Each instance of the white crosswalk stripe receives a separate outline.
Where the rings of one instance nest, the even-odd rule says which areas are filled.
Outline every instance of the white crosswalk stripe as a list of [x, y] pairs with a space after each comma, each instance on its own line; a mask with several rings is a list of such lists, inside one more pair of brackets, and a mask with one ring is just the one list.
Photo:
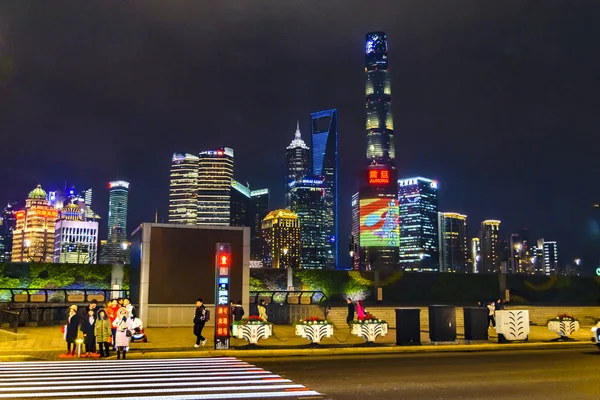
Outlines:
[[311, 398], [320, 397], [319, 393], [287, 379], [232, 357], [213, 358], [167, 359], [135, 360], [101, 360], [38, 362], [5, 362], [0, 364], [0, 399], [32, 399], [147, 400], [167, 399], [172, 400], [290, 398]]

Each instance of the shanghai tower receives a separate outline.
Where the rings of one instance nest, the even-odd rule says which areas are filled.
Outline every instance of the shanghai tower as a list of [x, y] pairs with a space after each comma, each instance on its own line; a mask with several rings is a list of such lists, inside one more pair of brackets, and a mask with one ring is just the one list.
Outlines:
[[398, 267], [399, 226], [397, 173], [395, 163], [394, 131], [391, 104], [391, 87], [388, 58], [387, 38], [385, 32], [371, 32], [366, 34], [365, 45], [365, 86], [366, 108], [366, 145], [367, 165], [361, 176], [358, 197], [358, 207], [353, 206], [353, 218], [352, 248], [359, 247], [359, 257], [352, 260], [354, 269], [376, 269], [387, 266]]

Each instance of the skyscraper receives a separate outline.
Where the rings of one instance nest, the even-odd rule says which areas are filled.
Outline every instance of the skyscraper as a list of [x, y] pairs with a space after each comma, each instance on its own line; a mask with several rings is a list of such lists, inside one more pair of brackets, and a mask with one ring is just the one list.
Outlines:
[[16, 227], [16, 214], [17, 202], [9, 202], [0, 215], [0, 263], [6, 263], [11, 262], [12, 256], [13, 232]]
[[262, 235], [261, 237], [262, 223], [263, 219], [267, 216], [270, 208], [270, 194], [269, 189], [258, 189], [256, 190], [251, 190], [250, 194], [251, 198], [251, 216], [252, 220], [251, 231], [251, 260], [256, 261], [261, 260], [262, 250]]
[[98, 253], [98, 223], [94, 220], [86, 220], [85, 210], [79, 206], [72, 203], [62, 208], [59, 212], [59, 219], [56, 224], [55, 229], [54, 248], [53, 263], [61, 263], [96, 264]]
[[170, 179], [169, 210], [169, 223], [192, 225], [196, 224], [197, 220], [198, 200], [198, 170], [200, 158], [194, 155], [185, 153], [174, 153], [172, 159]]
[[467, 216], [462, 214], [445, 212], [438, 213], [439, 221], [439, 227], [440, 263], [440, 272], [450, 272], [465, 273], [470, 272], [467, 262], [468, 258], [467, 231]]
[[250, 227], [252, 225], [251, 220], [251, 192], [249, 188], [232, 178], [231, 183], [231, 193], [230, 197], [231, 201], [230, 210], [230, 226], [246, 226]]
[[293, 182], [299, 181], [305, 176], [310, 174], [309, 148], [302, 139], [299, 126], [299, 122], [297, 122], [297, 127], [294, 139], [286, 149], [286, 207], [290, 208], [291, 204], [290, 193]]
[[122, 180], [118, 180], [109, 182], [109, 199], [108, 222], [108, 237], [101, 254], [100, 261], [103, 264], [129, 264], [130, 260], [130, 251], [127, 230], [127, 224], [128, 202], [129, 182]]
[[297, 214], [285, 209], [271, 211], [265, 218], [262, 223], [263, 253], [263, 266], [269, 268], [300, 268], [300, 226]]
[[398, 194], [400, 225], [399, 260], [400, 266], [407, 271], [439, 271], [438, 203], [437, 199], [438, 187], [437, 181], [421, 177], [415, 177], [398, 180]]
[[366, 170], [360, 181], [359, 197], [358, 201], [360, 218], [359, 237], [360, 264], [364, 264], [365, 268], [377, 268], [385, 266], [398, 267], [398, 248], [399, 232], [397, 174], [395, 163], [395, 152], [393, 122], [391, 106], [391, 88], [388, 61], [386, 33], [380, 32], [371, 32], [366, 34], [365, 49], [365, 71], [366, 133]]
[[543, 239], [538, 240], [538, 246], [540, 245], [540, 241], [542, 242], [543, 250], [543, 261], [544, 269], [542, 273], [546, 275], [550, 275], [555, 274], [559, 272], [558, 255], [558, 246], [556, 241], [546, 241]]
[[327, 235], [324, 228], [325, 218], [325, 197], [324, 178], [320, 176], [305, 176], [302, 180], [293, 182], [291, 189], [291, 209], [298, 217], [300, 225], [301, 259], [301, 267], [307, 269], [321, 269], [327, 267], [327, 249], [328, 251]]
[[361, 252], [360, 247], [360, 209], [359, 205], [360, 199], [360, 195], [358, 192], [352, 195], [351, 206], [352, 227], [351, 230], [351, 240], [350, 247], [349, 251], [351, 259], [351, 269], [358, 270], [360, 269]]
[[58, 215], [58, 211], [52, 207], [47, 199], [47, 194], [38, 184], [35, 189], [29, 193], [24, 210], [20, 210], [16, 212], [16, 227], [13, 232], [12, 262], [46, 262], [51, 263], [53, 259], [55, 225]]
[[231, 188], [231, 181], [233, 177], [234, 165], [234, 150], [225, 146], [214, 150], [202, 151], [199, 156], [198, 183], [197, 225], [221, 225], [227, 226], [230, 224]]
[[312, 131], [311, 138], [313, 175], [324, 177], [325, 200], [324, 226], [324, 230], [327, 240], [327, 266], [330, 268], [337, 268], [338, 262], [338, 171], [338, 132], [337, 109], [322, 111], [311, 113], [311, 123]]
[[502, 221], [496, 220], [486, 220], [481, 223], [480, 239], [481, 257], [481, 264], [480, 273], [496, 273], [500, 272], [499, 236], [499, 226]]
[[472, 265], [471, 265], [473, 273], [477, 273], [481, 272], [481, 253], [480, 238], [474, 237], [471, 241], [471, 261]]

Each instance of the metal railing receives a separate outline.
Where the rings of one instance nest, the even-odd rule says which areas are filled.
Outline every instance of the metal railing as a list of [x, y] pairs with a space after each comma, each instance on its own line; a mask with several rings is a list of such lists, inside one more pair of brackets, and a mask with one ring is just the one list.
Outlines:
[[[258, 303], [260, 298], [269, 298], [271, 303], [299, 304], [304, 305], [316, 304], [321, 305], [328, 303], [328, 297], [321, 291], [270, 291], [251, 291], [250, 294], [251, 300], [254, 300], [254, 303]], [[301, 299], [309, 299], [306, 301]]]
[[79, 303], [88, 302], [92, 300], [103, 301], [115, 298], [128, 296], [128, 290], [96, 289], [52, 289], [30, 288], [0, 288], [0, 293], [6, 292], [10, 292], [10, 300], [6, 300], [0, 295], [0, 302], [19, 303]]
[[0, 329], [10, 330], [17, 334], [18, 330], [20, 316], [20, 311], [8, 310], [2, 309], [0, 312]]

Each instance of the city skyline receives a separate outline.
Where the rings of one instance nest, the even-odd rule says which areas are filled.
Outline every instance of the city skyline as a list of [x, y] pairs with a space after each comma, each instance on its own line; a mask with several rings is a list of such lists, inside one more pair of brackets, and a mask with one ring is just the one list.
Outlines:
[[[185, 148], [212, 148], [226, 144], [236, 149], [237, 179], [273, 189], [273, 208], [283, 206], [283, 187], [270, 171], [284, 169], [279, 150], [289, 143], [289, 126], [299, 118], [302, 132], [310, 132], [305, 116], [317, 109], [338, 108], [340, 129], [345, 139], [340, 141], [340, 240], [347, 243], [350, 230], [350, 200], [358, 171], [355, 160], [364, 158], [362, 81], [359, 75], [363, 34], [376, 28], [387, 32], [393, 76], [396, 158], [402, 176], [428, 176], [440, 181], [439, 208], [469, 215], [469, 238], [476, 236], [479, 222], [489, 218], [502, 220], [501, 235], [505, 237], [529, 225], [533, 238], [546, 237], [559, 242], [561, 259], [583, 258], [583, 265], [592, 269], [600, 255], [598, 212], [590, 206], [600, 200], [595, 178], [593, 109], [597, 109], [596, 84], [590, 77], [596, 56], [588, 39], [598, 28], [585, 18], [585, 9], [572, 9], [588, 32], [584, 36], [571, 20], [561, 20], [564, 10], [559, 6], [548, 6], [538, 13], [523, 7], [500, 6], [492, 12], [485, 5], [470, 8], [477, 21], [460, 20], [460, 29], [450, 29], [460, 7], [441, 5], [435, 16], [416, 3], [404, 8], [387, 2], [387, 11], [373, 21], [366, 6], [351, 3], [343, 10], [324, 4], [326, 10], [344, 13], [344, 23], [326, 32], [321, 19], [298, 7], [273, 3], [272, 14], [257, 17], [261, 24], [275, 18], [285, 21], [291, 9], [302, 33], [283, 31], [272, 43], [261, 41], [263, 48], [233, 35], [218, 36], [213, 43], [172, 21], [163, 21], [162, 12], [135, 15], [142, 20], [160, 24], [159, 36], [168, 39], [177, 33], [183, 42], [179, 48], [159, 41], [146, 50], [138, 41], [145, 32], [135, 31], [122, 8], [109, 8], [112, 21], [105, 36], [110, 38], [122, 29], [132, 29], [129, 43], [140, 55], [133, 59], [127, 43], [103, 42], [100, 35], [86, 31], [85, 40], [98, 40], [102, 51], [93, 53], [83, 47], [43, 68], [36, 66], [68, 36], [81, 30], [77, 23], [89, 24], [84, 18], [72, 26], [55, 26], [48, 30], [27, 30], [28, 41], [19, 39], [23, 20], [38, 21], [48, 18], [46, 10], [6, 9], [1, 13], [7, 22], [0, 30], [3, 38], [0, 61], [14, 63], [14, 69], [1, 77], [4, 85], [3, 131], [9, 133], [6, 145], [14, 150], [0, 159], [1, 178], [4, 184], [0, 204], [23, 199], [36, 183], [50, 189], [61, 186], [64, 178], [95, 189], [95, 212], [107, 216], [108, 194], [101, 191], [109, 177], [126, 173], [135, 188], [131, 193], [130, 231], [143, 221], [153, 221], [157, 208], [160, 220], [167, 221], [169, 167], [165, 155]], [[97, 151], [60, 157], [43, 149], [47, 137], [66, 140], [84, 133], [97, 142]], [[219, 23], [196, 24], [211, 32], [233, 26], [233, 21], [258, 30], [248, 37], [260, 38], [264, 36], [249, 16], [257, 9], [250, 6], [231, 11], [231, 17], [220, 16]], [[200, 93], [222, 93], [214, 88], [227, 77], [242, 89], [224, 113], [225, 97], [207, 100]], [[288, 88], [283, 95], [274, 84], [249, 78], [263, 69], [266, 62], [270, 71], [285, 71]], [[212, 48], [223, 48], [229, 62], [222, 72], [197, 61]], [[27, 152], [37, 156], [23, 165], [24, 153], [16, 139], [25, 135], [32, 139]], [[155, 67], [149, 55], [158, 51], [173, 55]], [[97, 21], [108, 17], [91, 4], [84, 6]], [[42, 107], [48, 93], [65, 93], [54, 97], [55, 110]], [[555, 183], [569, 181], [578, 191], [555, 191]], [[174, 21], [204, 17], [189, 11], [174, 15]], [[556, 36], [537, 36], [529, 27], [539, 25]], [[216, 74], [205, 91], [203, 74]], [[76, 110], [77, 119], [60, 113], [57, 109]], [[182, 67], [199, 66], [199, 73], [186, 74]], [[321, 76], [324, 69], [336, 69], [334, 76]], [[180, 96], [180, 87], [199, 94]], [[497, 48], [486, 45], [499, 36], [501, 40]], [[278, 55], [265, 60], [257, 55], [264, 52]], [[230, 117], [232, 127], [224, 128], [220, 121]], [[416, 15], [422, 16], [419, 26], [409, 22]], [[507, 150], [495, 158], [489, 149]], [[53, 10], [60, 17], [69, 15], [67, 11]], [[77, 65], [79, 74], [66, 73]], [[523, 23], [523, 13], [528, 18], [535, 23]], [[219, 5], [210, 5], [211, 10], [222, 10]], [[579, 99], [577, 106], [565, 99]], [[312, 53], [323, 55], [317, 62]], [[325, 32], [325, 40], [314, 40]], [[517, 190], [520, 196], [506, 195]], [[129, 82], [127, 76], [140, 77]]]

